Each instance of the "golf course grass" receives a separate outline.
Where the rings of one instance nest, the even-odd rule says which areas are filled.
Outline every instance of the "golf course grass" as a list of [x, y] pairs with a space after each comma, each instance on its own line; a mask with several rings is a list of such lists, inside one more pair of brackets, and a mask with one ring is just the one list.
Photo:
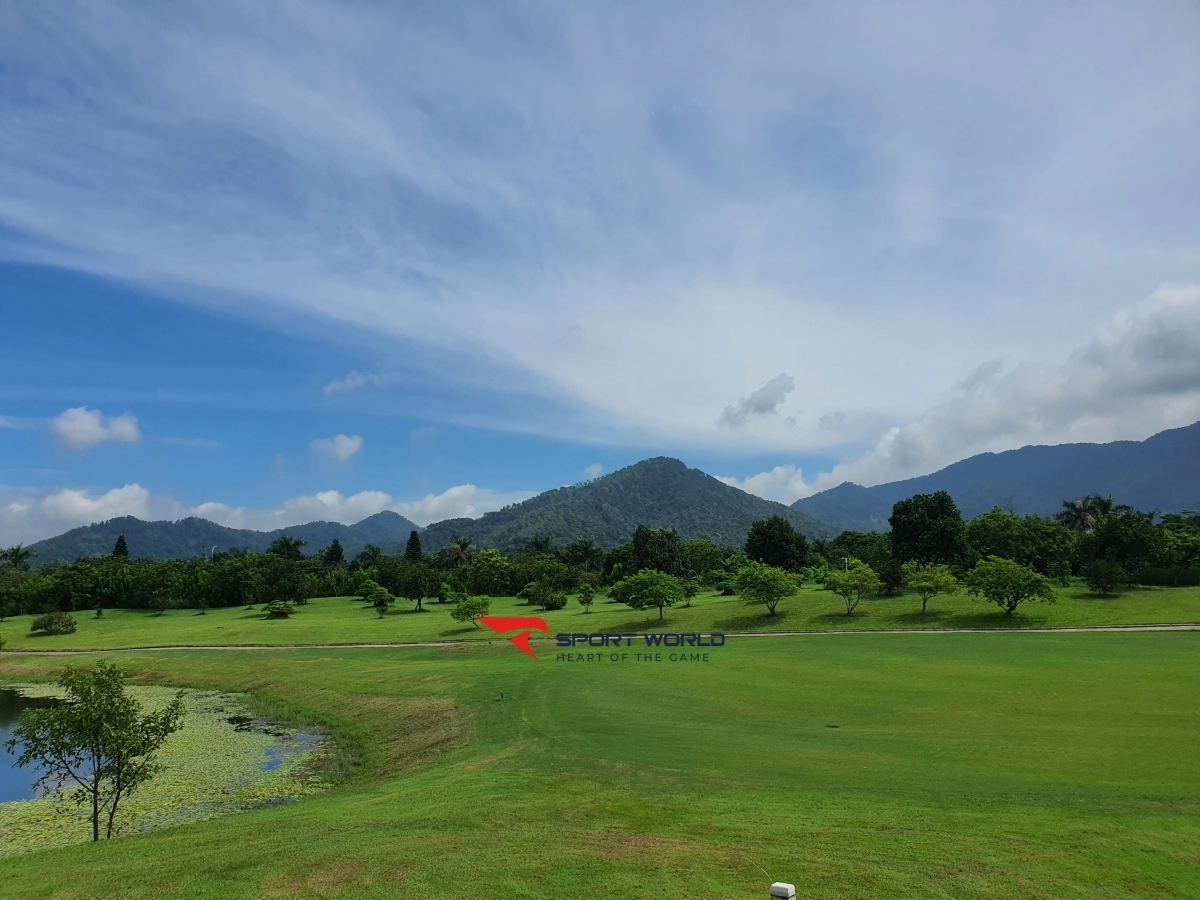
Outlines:
[[[735, 641], [711, 651], [709, 663], [621, 662], [586, 664], [531, 660], [504, 641], [422, 648], [133, 652], [117, 659], [141, 683], [251, 692], [265, 704], [317, 725], [339, 743], [342, 782], [312, 799], [95, 845], [89, 844], [0, 860], [0, 896], [28, 898], [632, 898], [764, 898], [771, 880], [792, 881], [804, 898], [1187, 898], [1200, 896], [1200, 643], [1194, 633], [925, 634], [773, 637]], [[0, 680], [51, 678], [67, 660], [5, 653], [0, 658]], [[594, 612], [588, 631], [611, 627]]]
[[[1200, 588], [1144, 588], [1127, 590], [1113, 597], [1096, 597], [1079, 584], [1057, 590], [1055, 604], [1027, 603], [1010, 616], [981, 599], [962, 594], [933, 598], [925, 615], [920, 614], [920, 599], [913, 594], [864, 599], [853, 616], [847, 616], [840, 596], [815, 586], [806, 586], [798, 596], [782, 602], [775, 617], [737, 597], [702, 594], [689, 606], [669, 607], [660, 623], [657, 609], [639, 612], [599, 597], [588, 614], [572, 599], [565, 609], [543, 613], [514, 598], [493, 598], [491, 615], [539, 615], [546, 620], [551, 632], [654, 630], [719, 632], [884, 629], [924, 629], [1054, 627], [1132, 624], [1200, 623]], [[382, 618], [355, 597], [312, 599], [287, 620], [268, 620], [260, 607], [212, 609], [201, 615], [195, 610], [170, 610], [161, 614], [146, 610], [106, 610], [98, 620], [90, 609], [76, 613], [77, 632], [66, 635], [29, 635], [30, 616], [12, 617], [0, 623], [0, 634], [7, 650], [115, 649], [128, 647], [369, 643], [495, 639], [488, 629], [451, 620], [450, 605], [428, 600], [422, 613], [403, 602]]]

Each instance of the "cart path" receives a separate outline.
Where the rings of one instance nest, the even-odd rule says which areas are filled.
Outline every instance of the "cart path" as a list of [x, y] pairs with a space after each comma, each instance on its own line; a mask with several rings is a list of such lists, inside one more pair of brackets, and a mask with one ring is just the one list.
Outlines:
[[[1140, 624], [1120, 625], [954, 629], [860, 629], [722, 633], [728, 638], [806, 637], [844, 635], [914, 635], [967, 634], [1032, 634], [1131, 632], [1200, 632], [1200, 623], [1171, 623], [1167, 624]], [[4, 650], [0, 657], [20, 655], [49, 656], [101, 653], [134, 653], [188, 651], [255, 651], [430, 648], [481, 644], [504, 640], [503, 635], [490, 639], [482, 638], [440, 641], [263, 645], [259, 644], [219, 645], [176, 645], [54, 650], [34, 650], [22, 649]]]

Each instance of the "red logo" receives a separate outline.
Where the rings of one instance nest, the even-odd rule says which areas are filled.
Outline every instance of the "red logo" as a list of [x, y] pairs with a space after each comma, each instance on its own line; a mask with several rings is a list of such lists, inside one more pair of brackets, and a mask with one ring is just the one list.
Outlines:
[[[521, 617], [480, 617], [479, 621], [483, 623], [496, 634], [517, 629], [535, 629], [548, 633], [548, 626], [541, 617]], [[526, 630], [507, 639], [536, 660], [539, 659], [529, 646], [531, 630]]]

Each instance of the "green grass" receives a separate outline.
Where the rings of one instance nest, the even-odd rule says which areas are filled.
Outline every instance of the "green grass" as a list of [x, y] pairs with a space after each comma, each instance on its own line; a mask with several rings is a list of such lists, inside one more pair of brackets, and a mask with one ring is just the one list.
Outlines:
[[[920, 615], [920, 600], [914, 595], [864, 600], [855, 615], [847, 617], [839, 596], [807, 585], [800, 596], [783, 602], [776, 617], [736, 597], [699, 596], [690, 607], [669, 608], [661, 624], [656, 611], [640, 612], [600, 598], [586, 615], [573, 599], [566, 609], [543, 614], [513, 598], [494, 598], [492, 615], [542, 615], [554, 632], [647, 630], [750, 631], [927, 628], [997, 628], [1166, 623], [1200, 623], [1200, 588], [1151, 588], [1130, 590], [1109, 599], [1089, 594], [1081, 585], [1057, 590], [1056, 604], [1028, 604], [1009, 617], [989, 603], [964, 595], [933, 598], [926, 616]], [[221, 608], [200, 615], [194, 610], [172, 610], [161, 615], [142, 610], [107, 610], [100, 620], [90, 610], [77, 613], [78, 631], [68, 636], [30, 636], [30, 616], [13, 617], [0, 624], [7, 649], [110, 649], [153, 646], [209, 646], [227, 644], [320, 644], [495, 639], [491, 631], [452, 621], [449, 605], [426, 603], [427, 611], [419, 614], [406, 605], [383, 618], [354, 598], [325, 598], [311, 601], [288, 620], [267, 620], [261, 609]]]
[[[1200, 678], [1200, 640], [1192, 633], [1079, 634], [810, 636], [732, 642], [705, 664], [532, 662], [504, 642], [438, 648], [132, 653], [119, 658], [142, 682], [254, 691], [265, 702], [318, 721], [354, 752], [357, 763], [341, 785], [313, 799], [93, 846], [86, 845], [0, 861], [0, 895], [25, 898], [301, 898], [764, 897], [770, 879], [794, 881], [802, 898], [1111, 898], [1200, 896]], [[49, 677], [63, 660], [5, 654], [0, 678]]]

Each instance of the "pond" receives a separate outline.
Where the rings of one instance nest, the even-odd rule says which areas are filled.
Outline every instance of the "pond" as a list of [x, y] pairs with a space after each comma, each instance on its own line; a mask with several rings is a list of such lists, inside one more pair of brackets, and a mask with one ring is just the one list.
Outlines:
[[[254, 717], [246, 696], [186, 689], [183, 728], [167, 740], [157, 758], [162, 770], [118, 809], [118, 832], [123, 835], [145, 832], [258, 807], [291, 802], [322, 790], [321, 764], [332, 748], [322, 734]], [[86, 841], [91, 837], [87, 812], [59, 795], [37, 796], [31, 787], [39, 773], [13, 766], [17, 757], [0, 749], [0, 857]], [[52, 685], [0, 686], [0, 735], [4, 741], [11, 737], [21, 710], [56, 703]], [[130, 686], [126, 689], [149, 711], [167, 705], [176, 691], [162, 687]]]
[[36, 796], [33, 786], [40, 773], [31, 767], [20, 769], [14, 765], [21, 751], [19, 745], [11, 755], [2, 748], [13, 736], [21, 712], [26, 709], [49, 706], [56, 701], [51, 698], [26, 696], [13, 689], [0, 688], [0, 803], [16, 800], [32, 799]]

